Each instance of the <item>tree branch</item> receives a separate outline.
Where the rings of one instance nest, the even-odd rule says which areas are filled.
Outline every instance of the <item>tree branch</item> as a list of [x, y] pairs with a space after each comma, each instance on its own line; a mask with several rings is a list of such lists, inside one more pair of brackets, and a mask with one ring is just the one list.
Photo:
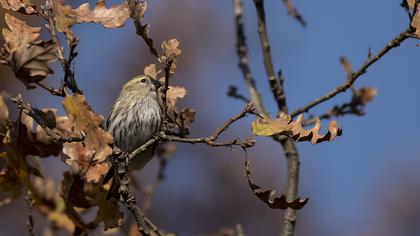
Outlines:
[[359, 77], [365, 73], [368, 68], [380, 59], [392, 49], [397, 47], [404, 41], [408, 38], [414, 37], [411, 33], [412, 29], [408, 28], [408, 29], [401, 33], [390, 41], [387, 44], [384, 48], [375, 55], [368, 59], [357, 71], [352, 74], [350, 78], [344, 81], [344, 83], [326, 94], [314, 100], [306, 105], [302, 107], [297, 109], [290, 114], [292, 117], [296, 117], [298, 115], [308, 111], [312, 108], [334, 97], [338, 94], [345, 91], [350, 88]]
[[[267, 76], [271, 90], [278, 107], [278, 110], [287, 113], [287, 109], [286, 104], [284, 92], [282, 87], [276, 77], [271, 55], [270, 49], [270, 45], [266, 26], [264, 4], [264, 0], [253, 0], [256, 8], [257, 14], [258, 30], [262, 52], [264, 65]], [[281, 71], [279, 74], [281, 75]]]
[[11, 101], [17, 104], [18, 108], [23, 110], [27, 115], [33, 118], [36, 123], [43, 128], [50, 137], [55, 141], [60, 143], [67, 142], [79, 142], [84, 140], [84, 137], [65, 137], [54, 131], [49, 127], [49, 123], [42, 117], [43, 112], [35, 108], [32, 108], [30, 104], [24, 100], [20, 94], [15, 98], [12, 98]]
[[239, 57], [239, 66], [242, 72], [245, 82], [247, 86], [250, 98], [253, 102], [258, 112], [262, 114], [268, 114], [265, 108], [261, 97], [256, 87], [255, 81], [252, 76], [251, 71], [249, 66], [249, 62], [245, 35], [244, 30], [243, 9], [241, 0], [233, 0], [235, 18], [236, 36], [236, 45], [237, 53]]

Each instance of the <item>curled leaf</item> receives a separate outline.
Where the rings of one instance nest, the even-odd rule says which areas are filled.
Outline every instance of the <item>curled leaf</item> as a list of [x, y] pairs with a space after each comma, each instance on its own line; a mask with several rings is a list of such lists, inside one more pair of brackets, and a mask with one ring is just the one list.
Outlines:
[[292, 121], [291, 116], [284, 113], [280, 113], [278, 117], [274, 121], [270, 118], [257, 118], [257, 120], [252, 123], [252, 130], [254, 134], [261, 136], [270, 136], [278, 134], [285, 135], [290, 137], [296, 141], [309, 141], [314, 144], [326, 141], [330, 141], [334, 140], [337, 136], [341, 136], [342, 130], [337, 127], [337, 123], [334, 121], [330, 121], [327, 133], [321, 136], [319, 133], [321, 127], [321, 123], [319, 119], [316, 120], [316, 124], [312, 129], [306, 130], [302, 127], [303, 115], [299, 115], [296, 121]]
[[5, 17], [6, 24], [8, 25], [9, 29], [3, 28], [2, 33], [5, 40], [5, 47], [4, 47], [8, 54], [10, 54], [20, 47], [25, 46], [30, 43], [35, 41], [39, 37], [40, 27], [34, 27], [28, 26], [25, 22], [18, 19], [7, 13], [6, 12]]
[[17, 12], [30, 15], [32, 14], [36, 14], [37, 12], [34, 7], [36, 6], [33, 4], [28, 0], [0, 0], [0, 3], [3, 8], [7, 10], [11, 10]]
[[84, 96], [77, 94], [70, 96], [66, 96], [63, 101], [63, 106], [70, 119], [74, 126], [75, 132], [83, 132], [85, 139], [83, 143], [79, 142], [75, 143], [65, 143], [63, 149], [63, 154], [67, 156], [66, 163], [73, 167], [75, 171], [86, 177], [88, 182], [92, 181], [96, 182], [108, 171], [109, 166], [106, 162], [107, 157], [112, 154], [112, 148], [108, 145], [112, 143], [112, 136], [107, 132], [101, 128], [104, 118], [94, 112], [85, 100]]
[[169, 113], [174, 110], [176, 103], [178, 100], [184, 98], [184, 97], [187, 93], [186, 89], [183, 87], [178, 86], [172, 87], [174, 86], [169, 86], [169, 88], [166, 95], [167, 95], [167, 99], [168, 113]]
[[251, 176], [250, 165], [250, 161], [245, 161], [246, 178], [251, 189], [254, 195], [258, 197], [260, 199], [269, 207], [273, 209], [287, 209], [285, 208], [299, 209], [303, 208], [308, 201], [308, 198], [302, 199], [298, 198], [290, 202], [287, 201], [285, 196], [283, 194], [279, 197], [275, 197], [276, 190], [262, 190], [260, 186], [256, 185], [253, 181]]
[[47, 65], [57, 59], [57, 45], [50, 41], [39, 41], [30, 44], [29, 46], [22, 45], [14, 51], [9, 59], [9, 62], [14, 72], [16, 77], [26, 85], [29, 86], [28, 84], [41, 81], [42, 80], [49, 75], [53, 73], [52, 69]]

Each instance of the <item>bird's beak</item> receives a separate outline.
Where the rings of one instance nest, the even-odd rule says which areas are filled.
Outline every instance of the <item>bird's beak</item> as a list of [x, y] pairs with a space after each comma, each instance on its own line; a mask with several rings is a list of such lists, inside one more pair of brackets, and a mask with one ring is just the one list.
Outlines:
[[164, 85], [164, 83], [158, 80], [153, 80], [154, 84], [156, 88], [157, 89]]

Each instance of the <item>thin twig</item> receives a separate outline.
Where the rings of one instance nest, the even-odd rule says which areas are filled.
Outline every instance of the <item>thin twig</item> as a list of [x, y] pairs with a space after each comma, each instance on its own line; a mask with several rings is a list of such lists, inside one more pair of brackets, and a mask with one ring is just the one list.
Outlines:
[[23, 110], [27, 115], [33, 118], [36, 123], [43, 128], [46, 132], [54, 141], [62, 143], [65, 142], [79, 142], [84, 140], [84, 137], [65, 137], [54, 131], [49, 127], [50, 124], [41, 116], [42, 112], [42, 111], [32, 107], [29, 103], [24, 100], [20, 94], [15, 98], [10, 99], [15, 103], [17, 104], [18, 108]]
[[257, 13], [258, 31], [259, 35], [261, 48], [263, 56], [263, 60], [265, 69], [271, 90], [278, 107], [279, 111], [287, 112], [285, 97], [284, 92], [279, 82], [276, 77], [271, 54], [270, 49], [270, 45], [266, 25], [264, 5], [264, 0], [254, 0], [255, 5]]
[[146, 3], [142, 1], [134, 0], [127, 0], [128, 3], [130, 11], [130, 16], [133, 20], [136, 30], [136, 34], [142, 37], [149, 48], [151, 54], [155, 56], [157, 58], [159, 58], [159, 55], [153, 44], [153, 40], [149, 37], [148, 33], [149, 29], [148, 30], [149, 25], [143, 25], [141, 22], [142, 17], [143, 19], [144, 9], [146, 7]]
[[242, 112], [235, 116], [231, 118], [220, 128], [218, 128], [214, 134], [210, 139], [213, 141], [217, 140], [222, 133], [228, 129], [231, 124], [245, 117], [246, 115], [251, 114], [254, 112], [255, 108], [253, 104], [254, 103], [248, 103], [245, 107]]
[[53, 42], [58, 46], [57, 55], [63, 69], [64, 73], [64, 77], [61, 91], [64, 90], [64, 87], [68, 87], [73, 93], [83, 94], [83, 92], [78, 86], [75, 79], [74, 72], [71, 68], [72, 63], [77, 54], [75, 50], [78, 43], [78, 39], [74, 38], [70, 41], [68, 46], [69, 50], [69, 54], [67, 60], [64, 56], [64, 49], [60, 45], [58, 37], [55, 28], [54, 14], [53, 7], [53, 1], [47, 1], [47, 6], [45, 10], [41, 12], [41, 16], [48, 22], [48, 29], [51, 35]]
[[268, 114], [264, 106], [261, 96], [258, 91], [249, 66], [249, 62], [245, 35], [244, 30], [243, 9], [241, 0], [233, 0], [235, 18], [236, 36], [236, 46], [237, 52], [239, 59], [239, 66], [242, 72], [245, 82], [247, 86], [250, 98], [253, 102], [258, 112], [265, 115]]
[[249, 103], [250, 101], [247, 97], [243, 95], [238, 93], [238, 90], [236, 86], [231, 86], [233, 85], [229, 86], [227, 93], [227, 96], [230, 97], [240, 100], [241, 100], [246, 103]]
[[58, 89], [51, 86], [45, 84], [40, 81], [39, 81], [35, 83], [37, 84], [37, 85], [42, 88], [48, 91], [52, 95], [64, 97], [66, 95], [64, 90], [63, 88], [65, 87], [62, 87], [58, 88]]
[[288, 14], [295, 19], [304, 27], [306, 26], [306, 23], [303, 18], [299, 13], [295, 7], [293, 5], [291, 1], [292, 0], [283, 0], [283, 2], [287, 9]]
[[306, 105], [302, 107], [297, 109], [290, 114], [292, 117], [296, 117], [298, 115], [308, 111], [312, 108], [334, 97], [340, 93], [345, 91], [350, 88], [359, 77], [365, 73], [368, 68], [380, 59], [392, 49], [398, 47], [405, 39], [413, 37], [411, 33], [411, 29], [409, 28], [388, 42], [386, 46], [380, 51], [365, 62], [357, 71], [352, 74], [351, 78], [345, 80], [342, 84], [326, 94], [314, 100]]
[[145, 216], [141, 211], [140, 207], [138, 206], [134, 195], [130, 190], [129, 186], [128, 171], [128, 167], [130, 163], [129, 154], [127, 153], [118, 153], [114, 152], [114, 156], [113, 160], [117, 170], [115, 174], [118, 179], [120, 185], [118, 191], [120, 197], [120, 201], [128, 208], [135, 218], [139, 232], [143, 235], [152, 235], [151, 231], [158, 235], [162, 235], [154, 224], [149, 220]]
[[33, 218], [32, 211], [34, 203], [32, 198], [32, 194], [31, 190], [27, 189], [25, 198], [27, 206], [27, 217], [26, 225], [30, 236], [34, 236], [35, 235]]

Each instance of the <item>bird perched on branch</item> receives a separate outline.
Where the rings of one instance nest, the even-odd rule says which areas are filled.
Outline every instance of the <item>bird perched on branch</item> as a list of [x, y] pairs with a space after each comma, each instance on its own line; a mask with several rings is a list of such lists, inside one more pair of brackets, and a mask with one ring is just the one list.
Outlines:
[[[114, 138], [114, 145], [123, 151], [130, 153], [145, 143], [150, 139], [160, 130], [163, 118], [163, 113], [159, 101], [157, 90], [162, 84], [158, 81], [146, 75], [139, 75], [127, 82], [123, 87], [117, 99], [113, 105], [107, 123], [107, 129]], [[133, 158], [133, 162], [129, 165], [129, 170], [137, 170], [142, 169], [153, 156], [156, 145], [153, 145]], [[110, 189], [109, 197], [114, 197], [118, 191], [119, 185], [116, 179], [114, 179]], [[111, 172], [107, 174], [108, 178], [113, 177], [115, 168], [111, 168]]]

